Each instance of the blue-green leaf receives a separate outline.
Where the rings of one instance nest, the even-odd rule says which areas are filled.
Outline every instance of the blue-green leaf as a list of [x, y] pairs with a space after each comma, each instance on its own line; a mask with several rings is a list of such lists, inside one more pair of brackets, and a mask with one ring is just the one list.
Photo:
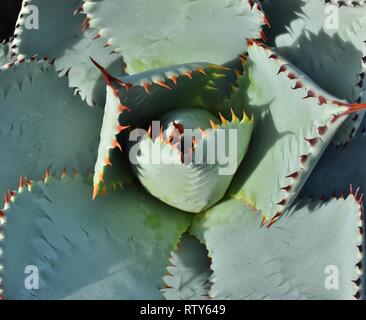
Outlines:
[[101, 109], [87, 106], [81, 100], [74, 96], [67, 83], [67, 78], [59, 78], [53, 67], [46, 62], [26, 61], [20, 60], [10, 67], [6, 66], [0, 69], [0, 134], [1, 156], [0, 177], [0, 193], [15, 188], [15, 184], [21, 175], [37, 180], [42, 178], [46, 169], [60, 177], [64, 169], [75, 170], [84, 173], [92, 171], [96, 156], [102, 117]]
[[[282, 0], [273, 1], [265, 0], [264, 6], [275, 26], [274, 30], [271, 30], [277, 51], [284, 56], [292, 63], [299, 68], [325, 90], [336, 97], [353, 102], [366, 101], [361, 87], [366, 87], [363, 80], [366, 69], [363, 58], [366, 54], [365, 38], [366, 28], [366, 10], [363, 1], [330, 1], [312, 0], [304, 1]], [[351, 116], [340, 129], [333, 142], [337, 145], [345, 144], [351, 139], [359, 126], [364, 113], [362, 111], [356, 120]]]
[[208, 300], [208, 294], [210, 286], [209, 278], [211, 273], [210, 268], [210, 262], [208, 257], [208, 253], [204, 245], [200, 244], [196, 238], [185, 233], [182, 238], [178, 247], [172, 254], [170, 261], [170, 265], [168, 268], [168, 274], [163, 278], [166, 286], [162, 291], [166, 299], [171, 300]]
[[196, 235], [206, 244], [212, 261], [211, 266], [213, 273], [210, 279], [212, 286], [209, 294], [214, 299], [331, 299], [351, 299], [360, 298], [363, 253], [362, 248], [362, 204], [351, 194], [347, 199], [333, 199], [327, 203], [319, 202], [300, 201], [275, 223], [269, 228], [262, 226], [261, 216], [258, 211], [246, 206], [240, 200], [228, 200], [216, 206], [197, 218], [191, 230]]
[[[61, 76], [68, 74], [69, 84], [89, 105], [97, 104], [102, 107], [105, 102], [105, 87], [98, 71], [90, 61], [89, 56], [93, 56], [111, 71], [119, 75], [123, 75], [124, 62], [119, 54], [110, 54], [112, 49], [104, 48], [106, 40], [97, 36], [96, 30], [89, 30], [83, 31], [83, 20], [87, 16], [73, 13], [82, 5], [82, 0], [23, 0], [22, 8], [17, 23], [14, 39], [12, 43], [12, 54], [21, 57], [31, 57], [36, 54], [39, 59], [46, 58], [50, 61], [54, 61], [55, 65]], [[38, 24], [31, 24], [35, 19], [37, 18]], [[37, 11], [32, 10], [37, 7]]]
[[242, 166], [233, 181], [229, 194], [248, 203], [261, 211], [267, 219], [276, 219], [290, 206], [323, 152], [346, 117], [341, 115], [348, 112], [350, 106], [343, 101], [338, 101], [320, 88], [300, 71], [272, 50], [260, 43], [250, 40], [248, 63], [244, 61], [245, 72], [243, 76], [239, 77], [239, 86], [230, 98], [227, 103], [240, 101], [248, 114], [254, 113], [255, 120], [252, 142]]
[[[180, 236], [186, 229], [190, 221], [188, 216], [170, 207], [166, 206], [132, 185], [127, 185], [94, 201], [90, 197], [91, 180], [78, 176], [72, 178], [65, 176], [59, 181], [49, 176], [44, 182], [33, 183], [12, 194], [12, 200], [2, 212], [1, 224], [3, 232], [1, 261], [3, 294], [5, 299], [156, 299], [162, 298], [160, 290], [163, 286], [162, 279], [167, 267], [170, 253], [175, 248]], [[27, 266], [32, 266], [38, 273], [38, 289], [27, 284], [27, 275], [25, 271]]]
[[127, 64], [128, 72], [132, 74], [155, 68], [166, 67], [171, 65], [202, 61], [207, 61], [217, 64], [223, 64], [237, 57], [246, 50], [245, 38], [261, 38], [261, 27], [265, 22], [265, 16], [256, 2], [244, 0], [201, 0], [197, 1], [185, 0], [172, 0], [168, 1], [156, 0], [107, 0], [103, 1], [89, 0], [84, 0], [83, 9], [90, 20], [91, 27], [96, 28], [103, 37], [107, 38], [112, 47], [122, 54]]

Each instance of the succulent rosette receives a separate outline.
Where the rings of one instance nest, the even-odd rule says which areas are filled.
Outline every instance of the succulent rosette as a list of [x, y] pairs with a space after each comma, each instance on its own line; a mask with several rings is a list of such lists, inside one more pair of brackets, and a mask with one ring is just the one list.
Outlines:
[[[0, 259], [1, 297], [8, 299], [364, 299], [363, 191], [365, 187], [363, 111], [366, 107], [364, 91], [366, 9], [362, 1], [228, 0], [24, 0], [12, 41], [0, 45], [0, 139], [2, 146], [0, 173], [0, 187], [5, 194], [4, 207], [0, 212]], [[35, 15], [40, 17], [38, 29], [28, 26]]]

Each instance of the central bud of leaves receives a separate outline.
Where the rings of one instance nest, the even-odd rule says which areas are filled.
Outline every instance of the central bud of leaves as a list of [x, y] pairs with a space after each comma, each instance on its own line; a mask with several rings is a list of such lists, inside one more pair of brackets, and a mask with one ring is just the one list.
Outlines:
[[183, 109], [167, 113], [157, 121], [153, 121], [147, 130], [137, 129], [131, 132], [129, 139], [129, 158], [135, 173], [142, 184], [150, 193], [165, 203], [185, 211], [197, 213], [207, 209], [223, 198], [230, 183], [247, 150], [252, 132], [253, 122], [243, 112], [243, 118], [239, 119], [233, 112], [231, 122], [220, 115], [221, 121], [209, 112], [201, 109]]

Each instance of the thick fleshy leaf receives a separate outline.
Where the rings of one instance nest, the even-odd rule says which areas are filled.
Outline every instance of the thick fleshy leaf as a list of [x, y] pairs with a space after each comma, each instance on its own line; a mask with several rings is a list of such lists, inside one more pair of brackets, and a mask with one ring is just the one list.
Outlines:
[[243, 200], [261, 211], [267, 219], [275, 219], [290, 206], [321, 155], [346, 117], [339, 115], [349, 112], [350, 105], [338, 101], [320, 88], [303, 74], [263, 44], [250, 40], [249, 53], [249, 61], [243, 63], [246, 70], [244, 75], [239, 78], [239, 88], [231, 97], [232, 101], [241, 100], [247, 113], [253, 113], [256, 120], [251, 144], [245, 161], [233, 181], [229, 195]]
[[1, 155], [0, 178], [0, 192], [4, 192], [15, 187], [15, 183], [22, 174], [31, 179], [41, 179], [46, 169], [59, 176], [63, 172], [64, 168], [73, 169], [84, 173], [92, 171], [95, 161], [99, 134], [103, 115], [100, 109], [88, 107], [81, 100], [74, 96], [68, 86], [66, 78], [59, 78], [53, 67], [46, 62], [27, 61], [19, 60], [13, 66], [0, 69], [0, 135]]
[[228, 200], [211, 209], [196, 220], [191, 231], [206, 243], [212, 262], [211, 266], [213, 273], [210, 278], [211, 284], [210, 297], [217, 299], [347, 299], [360, 298], [362, 266], [362, 204], [351, 194], [347, 199], [333, 199], [327, 203], [301, 201], [294, 206], [274, 224], [269, 228], [261, 226], [261, 215], [238, 200]]
[[185, 233], [182, 238], [179, 246], [172, 254], [170, 260], [171, 264], [168, 268], [168, 274], [163, 278], [166, 286], [162, 291], [166, 299], [171, 300], [208, 300], [208, 294], [210, 286], [209, 278], [211, 273], [210, 268], [210, 262], [208, 258], [208, 253], [204, 245], [200, 244], [196, 238]]
[[79, 40], [77, 34], [79, 30], [80, 35], [82, 21], [80, 16], [74, 15], [75, 10], [80, 6], [81, 0], [51, 0], [47, 1], [37, 0], [23, 0], [22, 7], [16, 24], [16, 28], [12, 45], [12, 54], [23, 54], [30, 56], [37, 54], [39, 59], [46, 57], [53, 59], [62, 55], [65, 49], [73, 45]]
[[[282, 0], [273, 1], [265, 0], [264, 5], [277, 28], [274, 29], [275, 44], [279, 53], [304, 72], [325, 90], [338, 98], [345, 99], [351, 102], [363, 102], [366, 97], [362, 97], [363, 78], [366, 70], [363, 57], [366, 56], [365, 36], [366, 30], [366, 8], [363, 1], [332, 1], [310, 0], [306, 1]], [[357, 118], [349, 117], [336, 136], [333, 143], [340, 145], [350, 140], [359, 126], [364, 113], [362, 111]], [[287, 32], [283, 31], [288, 23]], [[288, 12], [286, 8], [293, 8]]]
[[[130, 159], [137, 176], [144, 187], [153, 195], [171, 206], [190, 212], [202, 212], [222, 199], [226, 192], [238, 167], [242, 161], [248, 149], [253, 127], [254, 119], [250, 120], [245, 113], [242, 119], [238, 119], [234, 113], [230, 122], [223, 118], [221, 124], [212, 123], [212, 130], [208, 122], [208, 128], [203, 126], [190, 128], [187, 122], [175, 117], [179, 111], [169, 116], [170, 120], [181, 124], [186, 129], [196, 130], [192, 135], [185, 133], [183, 147], [180, 142], [164, 140], [165, 130], [163, 134], [158, 137], [151, 137], [146, 133], [129, 151]], [[186, 112], [192, 116], [197, 114], [197, 110], [188, 109]], [[210, 116], [205, 115], [208, 121]], [[179, 113], [184, 114], [184, 110]]]
[[36, 54], [40, 58], [46, 58], [51, 61], [55, 60], [55, 65], [61, 76], [68, 74], [69, 84], [89, 105], [97, 104], [103, 107], [105, 100], [105, 87], [99, 72], [90, 61], [89, 56], [93, 56], [112, 72], [122, 75], [124, 64], [120, 54], [109, 54], [112, 50], [104, 47], [106, 40], [100, 37], [96, 37], [96, 30], [89, 30], [83, 33], [82, 26], [85, 15], [73, 13], [82, 5], [82, 0], [23, 0], [23, 5], [18, 20], [12, 47], [13, 55], [31, 57]]
[[69, 84], [70, 87], [75, 88], [75, 92], [79, 94], [82, 99], [86, 101], [90, 105], [96, 105], [103, 107], [105, 103], [106, 95], [106, 91], [104, 82], [100, 76], [99, 72], [91, 62], [89, 57], [93, 57], [102, 63], [107, 69], [116, 74], [121, 75], [125, 74], [124, 69], [124, 63], [122, 58], [120, 55], [111, 52], [104, 48], [104, 39], [100, 38], [96, 39], [93, 38], [95, 33], [93, 30], [84, 31], [83, 36], [78, 43], [71, 48], [66, 50], [63, 56], [55, 60], [56, 69], [60, 72], [60, 75], [68, 74]]
[[[111, 159], [111, 153], [113, 149], [120, 148], [123, 144], [123, 135], [129, 127], [142, 126], [157, 119], [165, 113], [176, 109], [196, 107], [207, 108], [205, 101], [214, 96], [219, 95], [220, 99], [222, 100], [221, 93], [216, 87], [215, 82], [230, 74], [231, 70], [227, 70], [227, 68], [205, 63], [194, 63], [153, 70], [122, 78], [115, 78], [102, 67], [96, 63], [101, 70], [107, 82], [107, 94], [105, 111], [98, 153], [98, 159], [95, 166], [94, 187], [94, 196], [98, 193], [102, 180], [109, 182], [105, 178], [109, 170], [113, 169], [113, 163]], [[228, 82], [232, 80], [230, 76]]]
[[[80, 176], [71, 177], [65, 176], [59, 181], [49, 176], [44, 182], [33, 183], [12, 194], [12, 200], [8, 205], [6, 210], [1, 211], [3, 216], [1, 220], [4, 238], [1, 243], [3, 253], [1, 257], [3, 294], [5, 299], [162, 299], [160, 291], [163, 285], [162, 278], [168, 265], [169, 253], [174, 249], [181, 235], [187, 228], [189, 221], [188, 216], [161, 203], [132, 185], [128, 185], [94, 201], [90, 198], [91, 179], [86, 179]], [[38, 289], [25, 286], [27, 266], [32, 266], [30, 270], [38, 270]]]
[[209, 61], [216, 64], [223, 64], [237, 57], [246, 50], [245, 38], [261, 38], [261, 27], [267, 21], [260, 7], [255, 1], [241, 0], [201, 0], [197, 1], [183, 0], [172, 0], [168, 1], [156, 0], [107, 0], [103, 1], [91, 0], [84, 0], [83, 9], [89, 19], [90, 26], [96, 28], [102, 36], [107, 38], [112, 47], [122, 54], [126, 62], [130, 74], [136, 73], [155, 68], [166, 67], [171, 65], [202, 61]]

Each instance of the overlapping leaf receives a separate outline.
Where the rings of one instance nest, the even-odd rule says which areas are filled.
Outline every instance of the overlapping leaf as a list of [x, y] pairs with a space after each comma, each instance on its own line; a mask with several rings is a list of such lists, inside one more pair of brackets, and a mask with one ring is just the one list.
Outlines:
[[224, 1], [220, 0], [204, 0], [194, 1], [186, 0], [156, 1], [142, 0], [106, 0], [102, 1], [90, 0], [84, 0], [83, 9], [88, 17], [90, 26], [97, 29], [102, 36], [107, 38], [112, 47], [122, 54], [126, 62], [130, 74], [172, 65], [201, 61], [207, 61], [217, 64], [223, 64], [237, 57], [246, 50], [245, 38], [261, 38], [261, 26], [267, 21], [260, 7], [255, 1], [239, 0]]
[[201, 215], [195, 222], [191, 231], [205, 242], [212, 260], [211, 266], [213, 273], [209, 280], [212, 284], [210, 296], [215, 299], [357, 299], [361, 298], [362, 252], [362, 204], [351, 194], [347, 199], [333, 199], [326, 203], [301, 201], [293, 207], [277, 222], [269, 228], [261, 226], [260, 213], [246, 206], [240, 200], [228, 200]]
[[61, 76], [68, 74], [70, 87], [75, 88], [75, 92], [90, 105], [97, 104], [103, 107], [105, 100], [105, 87], [98, 71], [89, 60], [89, 55], [100, 61], [113, 72], [122, 75], [124, 64], [119, 54], [109, 54], [112, 50], [104, 47], [106, 40], [100, 37], [96, 38], [96, 30], [83, 31], [83, 19], [84, 15], [74, 13], [82, 4], [81, 0], [24, 0], [18, 20], [12, 47], [13, 55], [31, 57], [36, 54], [40, 58], [46, 58], [50, 61], [55, 60], [55, 65]]
[[[13, 197], [6, 210], [1, 211], [1, 224], [3, 239], [1, 240], [2, 254], [1, 258], [3, 295], [5, 299], [161, 299], [160, 290], [163, 286], [162, 279], [168, 265], [169, 254], [174, 249], [181, 235], [187, 228], [189, 221], [188, 216], [171, 207], [166, 206], [132, 185], [128, 185], [94, 201], [90, 197], [91, 180], [78, 176], [72, 178], [65, 176], [59, 181], [49, 177], [43, 182], [23, 186]], [[24, 273], [28, 265], [36, 268], [38, 275], [38, 288], [25, 286], [27, 274]]]
[[[345, 99], [350, 102], [365, 101], [362, 91], [365, 71], [364, 56], [366, 56], [365, 36], [366, 30], [366, 9], [363, 1], [284, 0], [271, 1], [263, 0], [263, 4], [274, 26], [271, 31], [275, 46], [280, 53], [309, 76], [325, 90], [338, 98]], [[335, 138], [334, 143], [338, 146], [349, 141], [353, 136], [359, 126], [363, 116], [363, 112], [356, 117], [350, 117], [345, 123]]]
[[[218, 100], [214, 99], [214, 105], [219, 104], [224, 97], [216, 87], [216, 81], [219, 82], [222, 78], [230, 75], [233, 71], [226, 68], [205, 63], [193, 63], [185, 65], [179, 65], [150, 71], [118, 79], [109, 74], [99, 65], [107, 82], [107, 94], [105, 111], [98, 153], [98, 157], [95, 167], [94, 185], [95, 187], [94, 194], [97, 194], [103, 181], [107, 181], [106, 176], [109, 170], [114, 170], [111, 155], [114, 149], [121, 149], [123, 136], [127, 128], [146, 125], [149, 121], [156, 120], [165, 113], [177, 109], [197, 107], [207, 109], [212, 101], [212, 97], [218, 95]], [[228, 84], [232, 80], [229, 76]]]
[[210, 286], [209, 277], [211, 273], [210, 268], [210, 262], [208, 258], [208, 253], [206, 249], [195, 237], [185, 234], [182, 238], [176, 251], [173, 252], [170, 260], [171, 264], [168, 268], [168, 275], [164, 276], [164, 281], [167, 287], [162, 290], [165, 298], [169, 300], [207, 300]]
[[1, 155], [0, 178], [0, 192], [4, 192], [15, 187], [14, 183], [23, 175], [31, 179], [39, 179], [43, 177], [46, 169], [59, 176], [65, 168], [70, 170], [74, 169], [80, 172], [91, 172], [95, 161], [102, 116], [100, 109], [88, 107], [79, 99], [73, 95], [68, 86], [66, 78], [59, 78], [53, 67], [46, 62], [26, 61], [20, 60], [10, 67], [6, 66], [0, 70], [0, 135]]
[[249, 61], [243, 64], [247, 72], [239, 80], [239, 89], [236, 89], [228, 103], [240, 101], [248, 114], [253, 113], [256, 120], [251, 144], [246, 159], [234, 180], [229, 194], [243, 200], [262, 211], [265, 219], [277, 219], [293, 201], [323, 152], [346, 117], [341, 115], [350, 111], [350, 106], [337, 100], [321, 89], [298, 70], [267, 47], [255, 41], [250, 41], [249, 52]]
[[[190, 147], [190, 151], [174, 146], [176, 142], [170, 143], [168, 139], [164, 139], [164, 131], [162, 136], [156, 138], [145, 135], [138, 143], [133, 146], [135, 152], [130, 152], [130, 158], [137, 176], [144, 187], [152, 194], [164, 202], [182, 210], [190, 212], [202, 212], [216, 203], [223, 198], [234, 176], [248, 149], [253, 128], [254, 121], [249, 119], [245, 113], [241, 120], [234, 113], [231, 122], [222, 117], [222, 124], [215, 123], [214, 117], [211, 116], [213, 128], [209, 125], [199, 127], [196, 123], [192, 128], [186, 123], [191, 121], [177, 122], [182, 124], [185, 130], [189, 129], [197, 131], [193, 134], [194, 142], [191, 136], [185, 139], [191, 142], [192, 147], [185, 145], [184, 148]], [[170, 116], [172, 121], [179, 119], [178, 113], [184, 114], [184, 110]], [[200, 111], [188, 109], [187, 113], [192, 117]], [[209, 120], [210, 114], [208, 113], [203, 115]]]

